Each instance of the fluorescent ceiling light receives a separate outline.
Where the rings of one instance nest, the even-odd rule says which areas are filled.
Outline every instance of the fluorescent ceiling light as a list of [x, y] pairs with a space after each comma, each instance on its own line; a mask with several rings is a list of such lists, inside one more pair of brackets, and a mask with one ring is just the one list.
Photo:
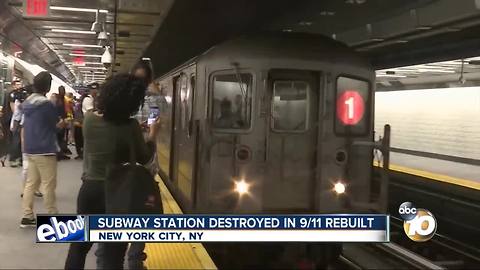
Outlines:
[[431, 72], [448, 73], [455, 73], [455, 71], [454, 70], [436, 69], [431, 69], [419, 68], [418, 71], [421, 72]]
[[61, 29], [53, 29], [50, 31], [54, 32], [69, 33], [86, 34], [96, 34], [96, 32], [84, 30], [77, 30]]
[[454, 68], [449, 67], [445, 67], [437, 66], [433, 64], [425, 64], [423, 65], [419, 65], [411, 66], [412, 68], [423, 69], [435, 69], [446, 70], [450, 70]]
[[100, 45], [83, 44], [76, 44], [64, 43], [63, 46], [75, 47], [79, 47], [96, 48], [102, 48], [102, 46]]
[[428, 30], [433, 29], [431, 28], [433, 27], [424, 25], [420, 25], [415, 27], [417, 28], [415, 29], [420, 30]]
[[83, 54], [73, 53], [68, 54], [71, 56], [76, 56], [91, 57], [96, 57], [100, 58], [103, 56], [101, 55], [93, 55]]
[[83, 69], [98, 70], [106, 70], [106, 68], [102, 67], [78, 67], [79, 69]]
[[377, 77], [389, 77], [400, 78], [404, 78], [408, 76], [403, 75], [386, 74], [377, 74]]
[[[83, 64], [99, 65], [103, 65], [103, 63], [99, 62], [83, 62]], [[67, 65], [75, 65], [75, 63], [73, 62], [66, 62]]]
[[[90, 12], [94, 13], [98, 10], [97, 9], [81, 8], [68, 7], [58, 6], [50, 6], [50, 9], [53, 10], [71, 11], [84, 12]], [[101, 13], [108, 13], [108, 10], [101, 9], [97, 11], [99, 11]]]
[[[92, 73], [91, 71], [82, 70], [81, 73], [89, 74], [93, 74]], [[105, 75], [105, 73], [100, 71], [93, 71], [94, 74], [100, 74]]]
[[439, 66], [438, 62], [433, 64], [428, 64], [420, 66], [418, 67], [420, 68], [437, 69], [442, 69], [451, 70], [455, 68], [450, 67], [445, 67]]

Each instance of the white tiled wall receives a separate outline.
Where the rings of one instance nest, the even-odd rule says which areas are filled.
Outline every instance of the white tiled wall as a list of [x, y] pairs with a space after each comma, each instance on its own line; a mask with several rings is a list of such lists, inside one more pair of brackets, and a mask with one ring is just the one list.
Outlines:
[[387, 122], [392, 128], [392, 147], [415, 150], [471, 158], [480, 159], [480, 87], [467, 87], [463, 88], [453, 88], [431, 89], [385, 92], [376, 92], [375, 129], [377, 133], [383, 133], [383, 127]]

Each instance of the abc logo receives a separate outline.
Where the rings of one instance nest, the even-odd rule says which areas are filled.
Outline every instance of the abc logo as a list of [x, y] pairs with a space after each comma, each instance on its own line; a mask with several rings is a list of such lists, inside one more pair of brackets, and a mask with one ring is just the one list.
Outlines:
[[407, 236], [412, 240], [418, 242], [422, 242], [430, 240], [434, 235], [437, 227], [435, 218], [432, 213], [425, 209], [417, 208], [410, 202], [405, 202], [400, 205], [399, 210], [400, 215], [404, 221], [404, 230]]

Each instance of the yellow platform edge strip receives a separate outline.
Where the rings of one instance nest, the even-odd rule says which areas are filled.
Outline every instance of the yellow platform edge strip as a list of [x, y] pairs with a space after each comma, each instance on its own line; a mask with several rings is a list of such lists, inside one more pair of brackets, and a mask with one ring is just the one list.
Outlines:
[[[476, 181], [459, 178], [431, 172], [411, 168], [393, 164], [390, 164], [389, 169], [391, 170], [414, 175], [433, 180], [442, 182], [461, 186], [466, 187], [471, 189], [480, 190], [480, 183]], [[379, 166], [378, 162], [374, 161], [374, 166]]]
[[[218, 269], [201, 243], [146, 243], [146, 249], [147, 257], [146, 266], [150, 269]], [[160, 178], [157, 178], [162, 196], [162, 201], [165, 214], [184, 214], [164, 183]]]

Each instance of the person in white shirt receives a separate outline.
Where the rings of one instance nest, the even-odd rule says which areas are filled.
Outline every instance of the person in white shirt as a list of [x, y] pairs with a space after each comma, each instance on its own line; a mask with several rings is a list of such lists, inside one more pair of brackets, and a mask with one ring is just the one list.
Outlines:
[[83, 99], [82, 106], [82, 111], [84, 115], [87, 111], [95, 110], [95, 99], [97, 95], [97, 92], [99, 85], [98, 83], [92, 83], [90, 86], [90, 93]]

